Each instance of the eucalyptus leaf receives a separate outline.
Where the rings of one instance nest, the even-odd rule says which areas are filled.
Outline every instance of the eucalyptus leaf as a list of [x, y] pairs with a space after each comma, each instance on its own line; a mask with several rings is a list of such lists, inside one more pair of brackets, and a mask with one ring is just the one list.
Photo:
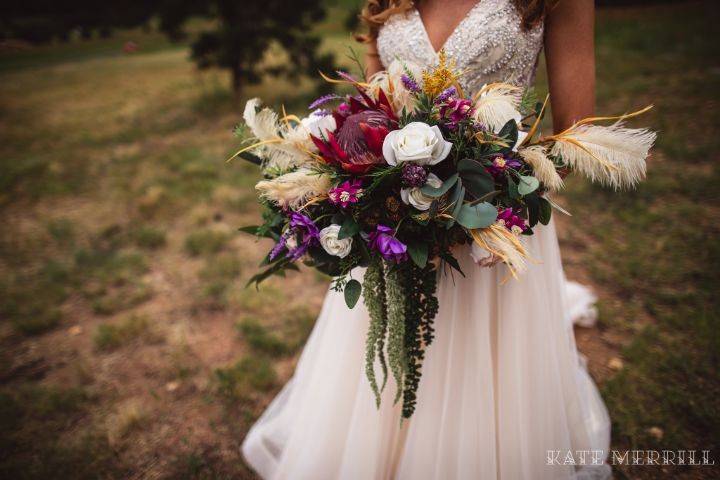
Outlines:
[[535, 191], [539, 187], [539, 183], [538, 179], [532, 176], [520, 176], [520, 180], [518, 184], [518, 193], [521, 195], [527, 195]]
[[471, 229], [484, 228], [494, 223], [497, 218], [497, 208], [486, 202], [484, 202], [476, 205], [463, 204], [455, 218], [459, 224], [466, 228]]
[[346, 284], [344, 291], [344, 297], [347, 305], [351, 310], [356, 305], [360, 297], [362, 290], [362, 286], [358, 280], [352, 279]]
[[436, 188], [426, 185], [421, 188], [422, 193], [430, 197], [435, 198], [439, 197], [443, 195], [457, 182], [458, 178], [458, 174], [453, 174], [451, 177], [444, 181], [442, 185], [438, 188]]

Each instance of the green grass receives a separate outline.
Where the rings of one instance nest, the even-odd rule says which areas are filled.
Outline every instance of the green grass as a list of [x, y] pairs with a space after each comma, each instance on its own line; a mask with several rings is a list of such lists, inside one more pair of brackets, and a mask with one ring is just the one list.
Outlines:
[[188, 253], [193, 256], [214, 254], [222, 250], [229, 239], [228, 233], [209, 229], [200, 229], [190, 233], [185, 240], [185, 248]]
[[103, 324], [98, 327], [93, 338], [96, 349], [108, 351], [116, 349], [128, 344], [139, 339], [143, 339], [147, 340], [154, 337], [151, 328], [149, 319], [145, 316], [131, 315], [119, 323], [115, 324]]
[[[91, 373], [85, 383], [55, 387], [19, 369], [0, 390], [0, 478], [124, 478], [138, 474], [138, 464], [126, 465], [127, 458], [155, 458], [151, 442], [126, 458], [96, 424], [96, 417], [114, 409], [115, 390], [93, 395], [92, 390], [113, 383], [113, 373], [96, 366], [136, 351], [125, 346], [153, 347], [155, 318], [142, 317], [138, 311], [173, 298], [173, 321], [189, 321], [194, 329], [202, 329], [207, 316], [224, 323], [228, 336], [239, 319], [232, 347], [244, 350], [239, 362], [220, 369], [200, 363], [192, 348], [168, 352], [166, 365], [157, 366], [167, 379], [183, 382], [183, 393], [211, 373], [215, 389], [231, 414], [224, 424], [237, 440], [282, 382], [275, 365], [290, 363], [306, 339], [316, 315], [312, 308], [297, 308], [299, 295], [272, 282], [257, 291], [242, 286], [259, 259], [259, 247], [249, 247], [233, 236], [233, 227], [251, 223], [256, 211], [253, 187], [259, 176], [254, 165], [223, 162], [239, 143], [230, 133], [241, 116], [243, 99], [258, 95], [267, 103], [299, 114], [312, 96], [312, 83], [279, 79], [248, 88], [236, 103], [225, 72], [194, 70], [184, 45], [172, 45], [158, 34], [129, 30], [113, 38], [47, 46], [0, 55], [0, 304], [0, 320], [13, 327], [1, 345], [14, 365], [32, 351], [48, 361], [50, 378], [63, 377], [62, 364], [83, 361]], [[633, 125], [649, 125], [661, 133], [647, 181], [632, 193], [615, 194], [571, 177], [563, 200], [573, 214], [567, 234], [585, 272], [602, 291], [600, 329], [628, 340], [620, 353], [626, 367], [603, 384], [602, 391], [613, 420], [613, 445], [617, 448], [717, 449], [720, 413], [718, 279], [720, 109], [717, 104], [720, 66], [713, 39], [718, 38], [717, 9], [710, 1], [697, 3], [599, 12], [597, 39], [598, 114], [622, 113], [654, 102], [656, 108]], [[166, 477], [245, 477], [239, 462], [217, 470], [223, 461], [188, 439]], [[342, 27], [353, 0], [338, 1], [319, 31], [325, 35], [324, 47], [343, 56], [350, 42]], [[63, 327], [108, 322], [84, 336], [64, 337]], [[138, 54], [121, 54], [122, 42], [133, 39], [141, 45]], [[646, 470], [623, 472], [626, 476], [644, 478], [657, 473]], [[46, 345], [46, 332], [60, 339], [57, 350]], [[665, 434], [659, 441], [648, 432], [649, 427], [661, 427]], [[306, 272], [304, 280], [328, 281], [321, 275]], [[212, 404], [212, 396], [196, 390], [195, 396]], [[131, 429], [124, 438], [130, 443], [141, 433]], [[547, 90], [541, 73], [537, 92]], [[227, 407], [241, 403], [241, 412]]]
[[275, 387], [277, 383], [277, 375], [274, 369], [272, 361], [268, 357], [256, 355], [253, 355], [242, 359], [232, 366], [225, 368], [216, 369], [215, 374], [217, 384], [217, 388], [220, 395], [229, 400], [241, 400], [251, 398], [259, 392], [266, 392]]
[[[604, 385], [602, 390], [612, 419], [615, 445], [635, 448], [680, 449], [720, 449], [716, 432], [720, 431], [720, 306], [718, 301], [720, 253], [717, 201], [720, 197], [720, 114], [715, 93], [720, 90], [719, 62], [713, 43], [706, 40], [720, 34], [720, 26], [711, 20], [718, 10], [708, 2], [673, 7], [640, 9], [632, 13], [619, 10], [605, 14], [598, 30], [598, 113], [616, 113], [654, 103], [655, 110], [632, 124], [649, 125], [660, 132], [656, 152], [649, 164], [648, 179], [634, 191], [618, 194], [572, 178], [564, 195], [573, 214], [571, 238], [586, 243], [582, 261], [595, 282], [616, 299], [621, 308], [602, 308], [601, 326], [632, 339], [622, 352], [626, 367]], [[659, 426], [665, 433], [659, 441], [647, 429]], [[642, 474], [642, 469], [633, 469], [632, 474]], [[638, 322], [642, 318], [649, 318], [649, 324]]]
[[166, 245], [166, 233], [163, 231], [149, 225], [145, 225], [140, 227], [134, 234], [134, 240], [138, 247], [154, 250]]
[[280, 338], [275, 334], [271, 332], [257, 320], [253, 318], [246, 318], [237, 324], [237, 328], [241, 334], [243, 340], [252, 348], [257, 352], [266, 354], [275, 357], [287, 354], [289, 350], [288, 345]]

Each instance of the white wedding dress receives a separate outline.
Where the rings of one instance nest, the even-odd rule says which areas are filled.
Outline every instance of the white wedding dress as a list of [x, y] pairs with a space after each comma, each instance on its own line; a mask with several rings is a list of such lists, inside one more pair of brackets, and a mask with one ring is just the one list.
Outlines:
[[[295, 374], [249, 432], [242, 446], [247, 463], [264, 479], [320, 480], [351, 479], [455, 480], [609, 478], [611, 469], [605, 464], [582, 468], [567, 465], [548, 465], [548, 451], [570, 452], [609, 449], [610, 424], [607, 411], [577, 352], [572, 331], [572, 321], [593, 322], [595, 298], [587, 288], [565, 281], [555, 229], [552, 223], [525, 240], [530, 252], [542, 263], [532, 264], [522, 278], [500, 285], [507, 274], [506, 267], [482, 268], [473, 263], [468, 245], [454, 252], [467, 277], [440, 273], [438, 292], [440, 309], [435, 321], [436, 337], [426, 352], [415, 414], [401, 424], [399, 405], [392, 405], [396, 386], [389, 380], [378, 411], [365, 374], [364, 359], [368, 315], [361, 301], [352, 311], [346, 307], [342, 294], [329, 290], [318, 320], [297, 365]], [[482, 0], [470, 11], [443, 47], [465, 73], [461, 83], [467, 93], [475, 91], [484, 83], [503, 80], [529, 86], [532, 80], [543, 39], [542, 25], [526, 33], [519, 28], [519, 17], [509, 0]], [[399, 57], [426, 66], [438, 61], [416, 10], [392, 17], [381, 30], [377, 44], [384, 65]]]

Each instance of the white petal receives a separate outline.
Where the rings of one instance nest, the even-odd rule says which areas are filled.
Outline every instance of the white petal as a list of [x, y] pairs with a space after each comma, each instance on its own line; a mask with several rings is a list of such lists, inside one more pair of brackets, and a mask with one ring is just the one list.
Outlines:
[[384, 158], [388, 164], [394, 166], [398, 164], [393, 145], [395, 138], [400, 130], [396, 130], [388, 133], [384, 140], [382, 149]]

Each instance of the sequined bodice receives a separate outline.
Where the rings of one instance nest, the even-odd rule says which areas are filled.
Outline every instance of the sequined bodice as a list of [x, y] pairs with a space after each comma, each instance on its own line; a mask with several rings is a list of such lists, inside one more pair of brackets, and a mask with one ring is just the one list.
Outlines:
[[[463, 72], [460, 82], [466, 93], [472, 94], [486, 83], [502, 81], [528, 87], [533, 81], [538, 57], [543, 45], [543, 24], [539, 25], [528, 31], [522, 29], [518, 12], [509, 0], [480, 0], [468, 13], [446, 41], [443, 47], [448, 57], [454, 59], [459, 70]], [[380, 30], [377, 43], [381, 61], [386, 66], [396, 58], [416, 63], [422, 66], [435, 65], [439, 58], [432, 46], [418, 11], [412, 9], [406, 13], [393, 15]]]

